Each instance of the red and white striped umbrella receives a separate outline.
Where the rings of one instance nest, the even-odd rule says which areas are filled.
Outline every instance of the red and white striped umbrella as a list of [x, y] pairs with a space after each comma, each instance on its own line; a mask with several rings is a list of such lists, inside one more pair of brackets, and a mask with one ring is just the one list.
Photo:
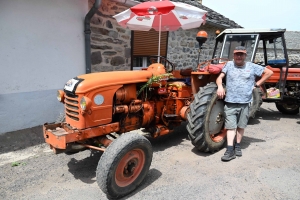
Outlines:
[[[191, 5], [179, 2], [165, 1], [153, 1], [151, 2], [145, 2], [132, 7], [114, 16], [113, 16], [121, 26], [126, 27], [132, 30], [148, 31], [152, 28], [159, 31], [159, 48], [160, 46], [160, 31], [174, 31], [180, 28], [184, 29], [188, 29], [200, 27], [202, 23], [205, 23], [207, 11], [201, 9]], [[159, 56], [160, 54], [160, 47], [158, 51]]]

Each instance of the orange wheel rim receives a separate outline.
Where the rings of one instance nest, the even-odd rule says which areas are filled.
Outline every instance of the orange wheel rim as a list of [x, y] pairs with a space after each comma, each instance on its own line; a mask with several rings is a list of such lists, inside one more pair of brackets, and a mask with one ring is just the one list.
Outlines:
[[210, 135], [210, 136], [212, 140], [212, 141], [217, 142], [219, 142], [223, 140], [224, 138], [225, 136], [226, 138], [227, 130], [226, 129], [222, 129], [218, 134]]
[[145, 163], [145, 153], [140, 149], [133, 149], [125, 154], [120, 161], [116, 169], [115, 177], [115, 181], [118, 186], [121, 187], [125, 187], [129, 185], [134, 182], [141, 172]]

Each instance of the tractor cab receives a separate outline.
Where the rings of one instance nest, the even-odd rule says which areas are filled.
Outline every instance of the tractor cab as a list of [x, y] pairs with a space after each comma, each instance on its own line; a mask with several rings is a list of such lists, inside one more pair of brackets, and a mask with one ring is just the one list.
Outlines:
[[284, 35], [286, 29], [226, 29], [216, 37], [216, 44], [214, 49], [213, 58], [223, 58], [219, 61], [229, 60], [227, 61], [233, 60], [233, 50], [238, 46], [243, 46], [247, 49], [247, 54], [246, 61], [252, 62], [269, 68], [278, 76], [273, 80], [274, 84], [274, 87], [278, 88], [281, 94], [279, 98], [269, 98], [268, 101], [275, 101], [282, 100], [286, 81], [289, 63], [286, 46]]

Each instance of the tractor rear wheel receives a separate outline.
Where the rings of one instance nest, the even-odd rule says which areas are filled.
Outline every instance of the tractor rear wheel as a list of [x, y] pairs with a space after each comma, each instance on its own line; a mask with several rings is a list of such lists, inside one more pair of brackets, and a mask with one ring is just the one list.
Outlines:
[[255, 88], [254, 90], [253, 88], [252, 97], [252, 101], [249, 112], [249, 116], [252, 118], [255, 118], [255, 115], [257, 111], [259, 111], [260, 108], [263, 102], [262, 97], [262, 92], [260, 88]]
[[210, 83], [204, 87], [200, 87], [200, 91], [196, 94], [194, 100], [190, 105], [190, 110], [187, 116], [188, 120], [187, 129], [189, 133], [189, 137], [191, 140], [193, 145], [199, 150], [203, 152], [213, 152], [217, 151], [222, 148], [226, 140], [226, 131], [224, 128], [224, 121], [225, 123], [224, 114], [224, 101], [218, 98], [216, 93], [217, 89], [217, 85], [214, 83]]
[[149, 141], [144, 137], [136, 133], [124, 133], [118, 138], [109, 145], [101, 157], [99, 161], [96, 174], [97, 174], [97, 182], [102, 191], [110, 198], [118, 198], [124, 196], [128, 194], [134, 190], [139, 186], [146, 176], [149, 170], [151, 164], [153, 152], [152, 147]]
[[299, 113], [299, 105], [295, 104], [283, 103], [278, 103], [276, 102], [275, 104], [277, 109], [279, 109], [277, 110], [284, 114], [295, 115]]

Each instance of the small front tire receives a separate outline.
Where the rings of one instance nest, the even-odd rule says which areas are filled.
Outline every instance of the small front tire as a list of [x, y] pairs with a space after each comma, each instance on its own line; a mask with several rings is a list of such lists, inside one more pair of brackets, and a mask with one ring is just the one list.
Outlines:
[[97, 174], [97, 182], [102, 191], [110, 198], [118, 198], [124, 196], [128, 194], [134, 190], [139, 186], [146, 176], [149, 170], [152, 160], [153, 152], [151, 144], [146, 138], [136, 133], [124, 133], [118, 138], [110, 144], [101, 157], [99, 161], [96, 174]]

